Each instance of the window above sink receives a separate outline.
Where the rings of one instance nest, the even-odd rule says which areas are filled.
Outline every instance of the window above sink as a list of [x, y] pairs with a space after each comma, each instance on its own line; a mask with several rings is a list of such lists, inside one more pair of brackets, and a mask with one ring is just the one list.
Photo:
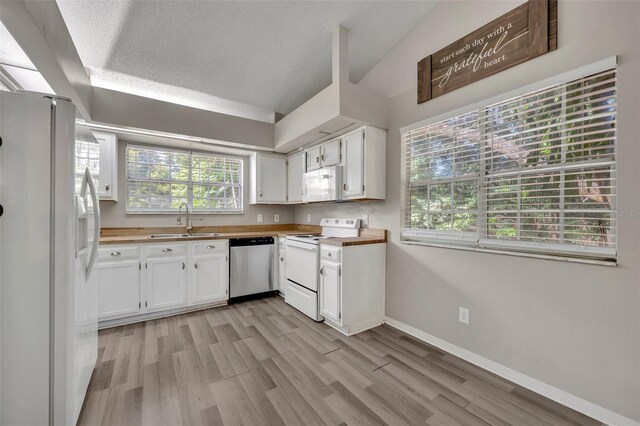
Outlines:
[[243, 158], [201, 152], [128, 144], [126, 148], [126, 213], [132, 214], [177, 213], [180, 205], [186, 202], [191, 212], [200, 214], [215, 213], [243, 213]]

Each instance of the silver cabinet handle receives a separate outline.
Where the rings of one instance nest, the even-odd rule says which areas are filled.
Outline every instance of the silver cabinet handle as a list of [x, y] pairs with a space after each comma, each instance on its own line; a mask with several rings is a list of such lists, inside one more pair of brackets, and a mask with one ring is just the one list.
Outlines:
[[121, 252], [117, 251], [113, 251], [115, 252], [111, 252], [110, 255], [114, 257], [118, 257], [121, 256]]
[[169, 253], [174, 251], [170, 248], [166, 248], [161, 251], [164, 253]]
[[323, 276], [323, 273], [324, 267], [322, 267], [319, 272], [321, 276], [322, 274]]
[[110, 185], [108, 184], [105, 185], [105, 190], [108, 191], [110, 190]]
[[209, 249], [213, 249], [217, 248], [213, 245], [210, 245], [206, 246], [206, 249], [211, 250]]
[[194, 264], [194, 268], [197, 269], [198, 268], [198, 264], [196, 261]]
[[316, 157], [316, 163], [319, 163], [320, 161], [320, 157]]
[[323, 162], [325, 159], [325, 158], [324, 154], [321, 154], [321, 157], [320, 157]]
[[343, 184], [343, 190], [345, 190], [345, 192], [348, 188], [348, 186], [345, 182], [345, 184]]
[[282, 257], [280, 257], [280, 261], [284, 261], [284, 258]]
[[261, 197], [263, 196], [263, 192], [261, 190], [259, 193], [260, 198]]
[[330, 252], [328, 253], [327, 254], [328, 257], [332, 257], [332, 253]]
[[184, 264], [186, 263], [182, 262], [182, 269], [184, 270], [186, 265]]

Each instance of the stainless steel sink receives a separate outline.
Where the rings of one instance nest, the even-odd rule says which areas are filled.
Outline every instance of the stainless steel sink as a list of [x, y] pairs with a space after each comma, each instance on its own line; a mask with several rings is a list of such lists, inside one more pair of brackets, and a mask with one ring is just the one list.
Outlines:
[[221, 234], [217, 233], [191, 233], [190, 236], [193, 237], [213, 237], [218, 236]]
[[191, 234], [155, 234], [149, 235], [149, 238], [154, 239], [158, 239], [183, 238], [206, 237], [214, 237], [220, 235], [217, 233], [193, 233]]

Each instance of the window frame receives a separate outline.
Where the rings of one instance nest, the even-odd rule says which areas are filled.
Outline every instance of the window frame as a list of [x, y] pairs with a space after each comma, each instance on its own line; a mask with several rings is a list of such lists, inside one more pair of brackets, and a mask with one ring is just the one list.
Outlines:
[[[236, 214], [244, 214], [245, 167], [246, 157], [223, 154], [219, 152], [178, 148], [140, 143], [130, 143], [128, 142], [125, 147], [124, 163], [125, 171], [125, 190], [126, 194], [125, 205], [125, 214], [130, 215], [174, 215], [178, 213], [179, 208], [154, 209], [140, 209], [130, 207], [130, 191], [128, 169], [129, 163], [127, 154], [129, 147], [177, 153], [189, 155], [188, 179], [184, 183], [187, 187], [187, 198], [186, 202], [189, 208], [190, 213], [199, 215]], [[238, 185], [218, 185], [221, 186], [233, 186], [239, 188], [239, 209], [227, 209], [193, 208], [193, 189], [194, 185], [203, 185], [201, 181], [194, 182], [193, 177], [193, 154], [212, 157], [216, 159], [228, 159], [240, 161], [240, 170], [239, 172], [240, 180]], [[157, 182], [154, 180], [146, 180], [142, 179], [136, 181], [149, 182]], [[211, 183], [211, 185], [217, 185], [217, 183]], [[171, 184], [172, 181], [165, 182]]]
[[[600, 247], [584, 245], [573, 245], [515, 240], [503, 240], [487, 237], [487, 219], [489, 211], [487, 207], [488, 181], [495, 176], [488, 172], [487, 165], [490, 159], [486, 158], [487, 146], [480, 146], [480, 166], [481, 172], [478, 177], [477, 202], [477, 231], [468, 233], [452, 230], [434, 230], [406, 227], [410, 222], [412, 186], [409, 171], [410, 160], [407, 155], [409, 133], [422, 128], [467, 114], [477, 112], [483, 142], [485, 132], [487, 107], [557, 85], [561, 85], [612, 69], [617, 69], [617, 58], [614, 56], [587, 66], [553, 77], [483, 101], [400, 128], [401, 150], [401, 243], [421, 245], [540, 258], [612, 265], [617, 263], [617, 223], [610, 227], [614, 240], [613, 247]], [[516, 177], [546, 173], [554, 167], [545, 167], [528, 170], [510, 171]], [[618, 171], [616, 158], [618, 141], [613, 144], [612, 164], [602, 164], [613, 171], [609, 179], [616, 180]], [[616, 216], [617, 198], [617, 181], [612, 193], [614, 200], [610, 208], [611, 217]], [[571, 171], [572, 164], [560, 163], [556, 165], [563, 177], [566, 171]], [[567, 180], [563, 178], [560, 187], [560, 203], [565, 204], [564, 191], [567, 187]], [[444, 182], [460, 180], [456, 175], [442, 180]], [[564, 143], [560, 146], [562, 156], [566, 154], [566, 147]], [[563, 92], [562, 101], [563, 109], [566, 104], [566, 92]], [[560, 213], [564, 216], [571, 213], [571, 209], [565, 209]], [[595, 163], [607, 163], [606, 159], [596, 159]], [[565, 133], [566, 129], [563, 123], [561, 132]], [[519, 217], [523, 210], [519, 208], [517, 212]], [[587, 162], [583, 162], [579, 164], [584, 168]], [[620, 95], [616, 86], [616, 96]], [[519, 233], [522, 228], [517, 226]], [[618, 129], [616, 124], [616, 138]]]

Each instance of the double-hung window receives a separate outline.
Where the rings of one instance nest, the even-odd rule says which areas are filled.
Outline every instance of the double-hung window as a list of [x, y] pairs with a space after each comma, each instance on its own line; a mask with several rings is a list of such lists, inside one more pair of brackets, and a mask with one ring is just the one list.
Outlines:
[[243, 208], [243, 159], [238, 157], [229, 157], [216, 154], [128, 144], [126, 150], [127, 194], [127, 203], [126, 208], [128, 213], [153, 213], [176, 212], [182, 203], [186, 203], [193, 212], [208, 213], [241, 213]]
[[404, 207], [402, 241], [418, 242], [611, 260], [616, 258], [616, 72], [614, 68], [588, 76], [549, 86], [504, 100], [474, 107], [454, 117], [420, 125], [403, 133], [404, 169]]

